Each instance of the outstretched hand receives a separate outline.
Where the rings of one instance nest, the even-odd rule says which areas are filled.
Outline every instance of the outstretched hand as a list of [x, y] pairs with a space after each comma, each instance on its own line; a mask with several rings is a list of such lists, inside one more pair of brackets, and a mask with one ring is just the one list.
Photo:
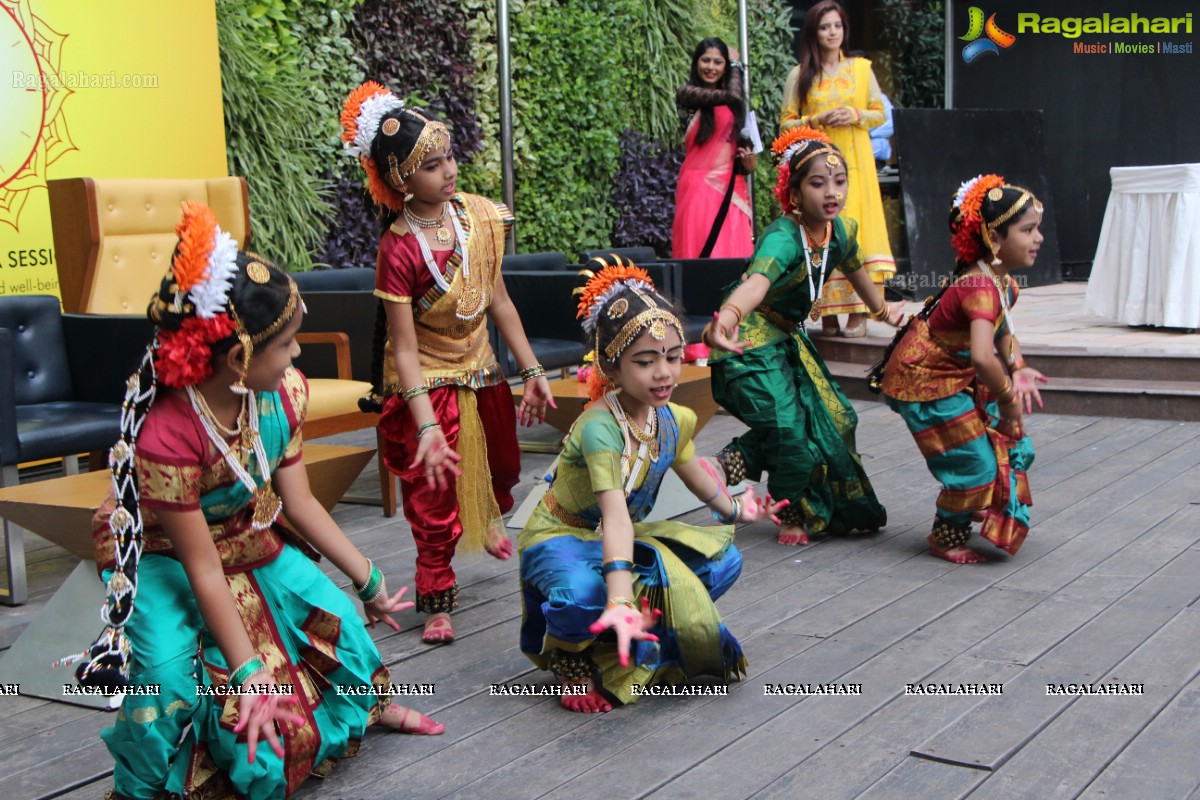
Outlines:
[[383, 622], [397, 632], [401, 630], [400, 625], [389, 615], [413, 608], [415, 604], [410, 601], [402, 601], [403, 597], [408, 590], [408, 586], [402, 586], [395, 594], [389, 597], [385, 589], [379, 594], [377, 599], [371, 603], [364, 603], [364, 609], [369, 627], [374, 628], [377, 622]]
[[755, 495], [754, 487], [748, 487], [741, 499], [741, 510], [738, 521], [745, 523], [752, 523], [765, 519], [769, 519], [777, 525], [783, 525], [777, 514], [791, 504], [787, 498], [773, 503], [769, 493], [760, 501]]
[[557, 408], [547, 379], [543, 376], [538, 376], [526, 382], [519, 409], [518, 418], [520, 425], [527, 427], [544, 421], [547, 407], [552, 408]]
[[728, 332], [719, 325], [719, 311], [713, 313], [713, 321], [707, 324], [701, 334], [701, 341], [711, 348], [741, 354], [750, 341], [738, 341], [740, 325], [735, 325]]
[[648, 599], [642, 598], [640, 612], [624, 604], [610, 605], [603, 613], [598, 620], [589, 627], [591, 634], [598, 634], [610, 628], [616, 633], [619, 661], [622, 667], [627, 667], [629, 662], [630, 642], [634, 640], [659, 641], [656, 635], [649, 632], [663, 613], [658, 609], [650, 610]]
[[1027, 413], [1032, 413], [1035, 400], [1039, 409], [1043, 408], [1043, 403], [1036, 383], [1048, 383], [1049, 379], [1039, 371], [1027, 366], [1014, 371], [1012, 375], [1012, 385], [1017, 397]]
[[284, 695], [272, 692], [278, 686], [265, 670], [260, 670], [252, 675], [243, 685], [243, 689], [256, 689], [254, 694], [242, 694], [238, 699], [238, 720], [233, 730], [236, 735], [246, 731], [248, 748], [248, 763], [255, 763], [258, 743], [261, 737], [280, 758], [284, 758], [284, 750], [277, 733], [276, 722], [285, 722], [297, 726], [306, 724], [305, 718], [288, 709], [298, 701], [294, 694]]

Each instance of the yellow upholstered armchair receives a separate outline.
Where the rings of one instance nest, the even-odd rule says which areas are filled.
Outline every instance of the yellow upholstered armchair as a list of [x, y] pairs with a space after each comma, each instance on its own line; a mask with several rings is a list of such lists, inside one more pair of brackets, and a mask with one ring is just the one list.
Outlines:
[[250, 231], [247, 185], [243, 177], [227, 177], [208, 179], [102, 179], [78, 178], [47, 181], [63, 310], [69, 313], [142, 314], [168, 266], [177, 241], [174, 229], [181, 216], [181, 204], [185, 201], [203, 201], [212, 208], [222, 229], [229, 233], [243, 251], [249, 247]]
[[[239, 176], [207, 179], [108, 179], [74, 178], [47, 181], [62, 303], [66, 312], [109, 315], [143, 315], [150, 297], [158, 290], [177, 243], [176, 229], [183, 201], [203, 201], [212, 208], [222, 229], [229, 233], [243, 251], [250, 246], [250, 223], [247, 182]], [[339, 353], [337, 375], [310, 378], [310, 405], [305, 438], [315, 438], [374, 426], [378, 416], [359, 412], [356, 400], [370, 388], [368, 383], [349, 380], [348, 338], [330, 337], [327, 331], [312, 337], [302, 334], [302, 342], [336, 345]], [[394, 515], [396, 502], [393, 484], [379, 459], [385, 514]], [[369, 341], [357, 346], [370, 347]]]

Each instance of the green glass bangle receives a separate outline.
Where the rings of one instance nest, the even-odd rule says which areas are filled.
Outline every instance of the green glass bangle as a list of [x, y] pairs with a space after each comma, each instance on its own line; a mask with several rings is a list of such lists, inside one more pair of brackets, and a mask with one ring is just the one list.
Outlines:
[[426, 432], [432, 429], [441, 427], [439, 423], [435, 422], [422, 424], [417, 430], [415, 438], [419, 440]]
[[368, 580], [361, 588], [355, 585], [355, 591], [360, 600], [366, 603], [370, 602], [376, 597], [383, 582], [383, 577], [381, 572], [371, 561], [371, 567]]
[[634, 567], [633, 562], [628, 560], [614, 559], [602, 565], [601, 570], [601, 576], [607, 576], [610, 572], [623, 571], [633, 572]]
[[229, 680], [230, 685], [241, 687], [251, 675], [259, 671], [265, 671], [265, 666], [261, 659], [257, 657], [252, 657], [245, 662], [231, 673]]

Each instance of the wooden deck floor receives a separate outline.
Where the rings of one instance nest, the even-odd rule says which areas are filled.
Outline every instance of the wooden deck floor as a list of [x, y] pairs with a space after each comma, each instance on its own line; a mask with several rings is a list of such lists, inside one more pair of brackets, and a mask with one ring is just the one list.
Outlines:
[[[1200, 774], [1193, 761], [1200, 737], [1200, 542], [1200, 424], [1035, 415], [1027, 424], [1039, 454], [1031, 472], [1035, 525], [1019, 556], [959, 567], [928, 557], [923, 550], [937, 488], [898, 417], [879, 404], [861, 403], [858, 438], [863, 459], [889, 514], [889, 525], [877, 534], [820, 540], [807, 548], [781, 548], [766, 523], [738, 531], [745, 571], [719, 606], [750, 660], [750, 675], [723, 697], [650, 698], [603, 716], [572, 715], [549, 699], [490, 696], [493, 682], [546, 682], [517, 650], [519, 603], [515, 561], [465, 560], [459, 567], [462, 590], [457, 642], [445, 648], [422, 645], [411, 613], [401, 634], [375, 635], [396, 681], [436, 683], [436, 694], [413, 702], [448, 726], [440, 738], [369, 734], [359, 757], [342, 763], [331, 777], [305, 785], [298, 797], [314, 798], [709, 798], [1199, 798]], [[107, 787], [112, 764], [97, 734], [112, 718], [103, 713], [28, 698], [0, 697], [0, 797], [98, 799]], [[359, 546], [395, 579], [411, 579], [413, 545], [404, 521], [385, 521], [374, 507], [341, 505], [334, 514]], [[31, 604], [0, 611], [0, 644], [8, 646], [75, 562], [54, 547], [31, 548]], [[1143, 696], [1047, 696], [1046, 684], [1144, 683]], [[854, 696], [764, 696], [764, 686], [783, 683], [862, 684]], [[906, 684], [1003, 684], [1002, 696], [906, 696]], [[701, 450], [712, 451], [741, 429], [737, 421], [719, 415], [701, 435]], [[550, 457], [526, 455], [521, 492], [528, 492]]]

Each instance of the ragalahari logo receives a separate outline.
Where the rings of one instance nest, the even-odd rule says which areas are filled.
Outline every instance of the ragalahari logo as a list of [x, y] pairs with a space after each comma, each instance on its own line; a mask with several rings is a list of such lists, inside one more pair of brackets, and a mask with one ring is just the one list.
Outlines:
[[[1015, 41], [1017, 37], [1002, 30], [996, 23], [994, 13], [985, 20], [984, 10], [973, 5], [969, 10], [969, 24], [968, 33], [958, 38], [969, 43], [963, 48], [962, 57], [965, 63], [970, 63], [985, 53], [999, 54], [1001, 48], [1009, 48]], [[979, 38], [985, 34], [987, 38]]]

